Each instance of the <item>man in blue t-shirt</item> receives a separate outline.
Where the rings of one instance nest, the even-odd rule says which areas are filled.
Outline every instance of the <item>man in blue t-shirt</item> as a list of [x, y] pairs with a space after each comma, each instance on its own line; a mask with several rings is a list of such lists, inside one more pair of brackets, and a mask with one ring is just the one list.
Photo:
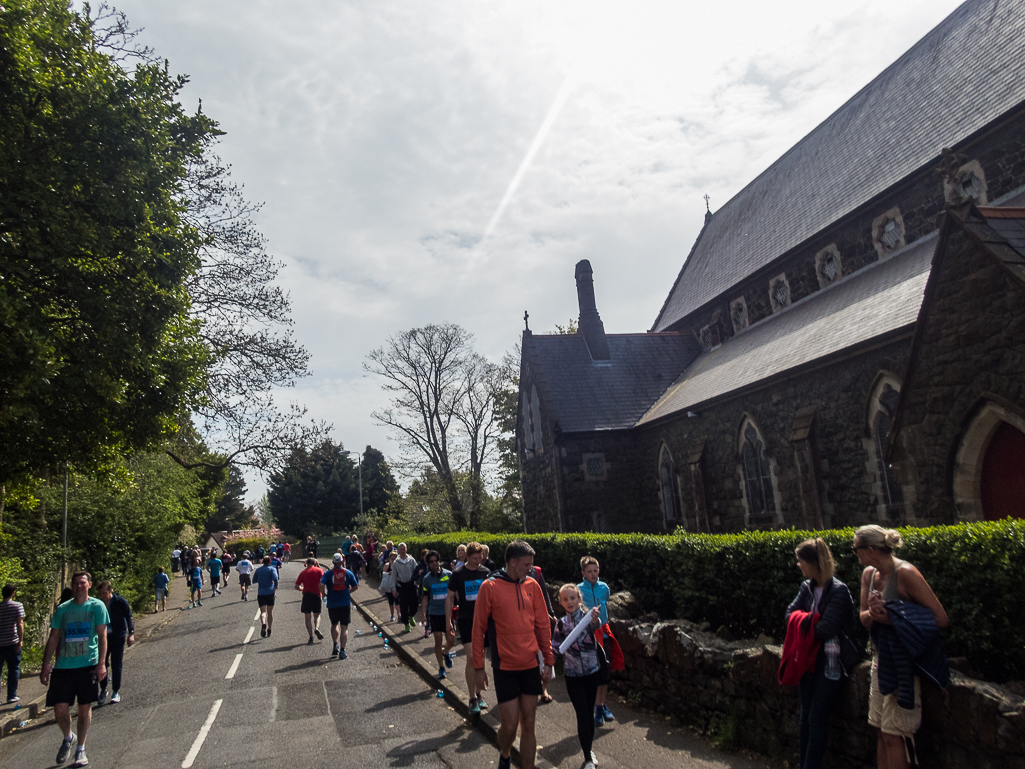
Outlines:
[[223, 564], [222, 560], [217, 557], [216, 551], [211, 551], [211, 557], [208, 561], [207, 566], [210, 575], [211, 589], [213, 594], [221, 595], [219, 586]]
[[340, 660], [347, 658], [346, 647], [351, 614], [351, 605], [350, 594], [358, 589], [358, 580], [355, 575], [344, 567], [341, 553], [335, 553], [333, 557], [333, 568], [325, 573], [321, 581], [321, 593], [325, 600], [331, 625], [331, 632], [333, 644], [332, 657], [337, 655]]
[[78, 572], [71, 577], [73, 599], [58, 606], [51, 619], [49, 636], [43, 655], [40, 682], [47, 687], [46, 705], [54, 708], [55, 719], [64, 736], [55, 761], [59, 765], [66, 761], [76, 741], [76, 736], [72, 731], [71, 705], [78, 701], [76, 766], [85, 766], [89, 763], [85, 753], [85, 745], [91, 721], [92, 704], [98, 700], [99, 690], [98, 681], [106, 677], [107, 625], [109, 621], [108, 611], [101, 600], [90, 597], [91, 575], [87, 572]]
[[271, 563], [271, 555], [263, 557], [263, 565], [256, 570], [253, 576], [253, 580], [258, 587], [257, 601], [261, 616], [261, 637], [267, 637], [271, 635], [273, 620], [273, 609], [275, 602], [275, 593], [279, 580], [278, 570]]

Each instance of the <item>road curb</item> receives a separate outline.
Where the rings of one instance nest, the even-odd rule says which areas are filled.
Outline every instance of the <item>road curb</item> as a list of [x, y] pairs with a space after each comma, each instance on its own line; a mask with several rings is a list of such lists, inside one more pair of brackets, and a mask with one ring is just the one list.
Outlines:
[[[450, 706], [483, 734], [497, 749], [499, 718], [490, 711], [480, 714], [471, 714], [465, 693], [451, 685], [448, 678], [439, 680], [434, 669], [423, 662], [420, 656], [405, 649], [406, 643], [422, 639], [422, 633], [392, 633], [378, 617], [367, 608], [363, 606], [353, 596], [352, 603], [367, 622], [377, 627], [383, 638], [389, 640], [389, 645], [404, 662], [426, 682], [434, 688], [444, 692], [444, 699]], [[557, 769], [538, 754], [535, 759], [535, 769]], [[520, 766], [519, 750], [514, 746], [511, 753], [514, 762]], [[364, 582], [367, 587], [371, 587], [368, 583]]]

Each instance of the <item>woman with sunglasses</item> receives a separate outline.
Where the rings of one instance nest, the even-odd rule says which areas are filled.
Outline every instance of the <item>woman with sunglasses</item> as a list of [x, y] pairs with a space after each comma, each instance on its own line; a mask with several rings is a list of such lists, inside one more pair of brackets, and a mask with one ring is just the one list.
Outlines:
[[929, 610], [935, 618], [935, 627], [944, 628], [949, 622], [947, 613], [929, 585], [916, 567], [894, 556], [893, 551], [903, 546], [902, 536], [895, 530], [889, 530], [877, 525], [866, 525], [854, 532], [853, 549], [864, 569], [860, 587], [860, 621], [873, 635], [873, 651], [869, 705], [869, 722], [877, 731], [877, 766], [881, 769], [904, 769], [910, 766], [910, 750], [914, 744], [914, 736], [921, 723], [921, 700], [919, 675], [914, 676], [913, 707], [909, 707], [911, 698], [902, 707], [898, 690], [884, 696], [880, 691], [879, 678], [881, 629], [892, 624], [886, 603], [897, 601], [909, 602]]
[[846, 584], [834, 576], [835, 568], [832, 552], [822, 538], [806, 539], [795, 550], [797, 565], [805, 578], [796, 597], [786, 611], [785, 622], [789, 623], [791, 612], [801, 611], [819, 615], [817, 622], [811, 623], [811, 615], [803, 621], [813, 626], [814, 638], [823, 644], [816, 658], [814, 671], [806, 673], [801, 679], [798, 686], [800, 704], [799, 769], [818, 769], [821, 765], [827, 742], [829, 718], [842, 684], [840, 653], [842, 636], [848, 635], [853, 623], [853, 599]]

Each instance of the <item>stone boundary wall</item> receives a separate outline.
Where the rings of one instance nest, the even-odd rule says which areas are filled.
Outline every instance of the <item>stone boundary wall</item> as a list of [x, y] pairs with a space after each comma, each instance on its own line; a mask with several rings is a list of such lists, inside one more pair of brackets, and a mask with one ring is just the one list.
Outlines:
[[[727, 641], [687, 620], [646, 622], [610, 618], [610, 625], [625, 654], [627, 670], [613, 674], [612, 689], [649, 709], [676, 717], [683, 722], [706, 731], [716, 719], [738, 717], [741, 746], [796, 763], [799, 707], [796, 688], [780, 686], [776, 676], [782, 648], [757, 641]], [[916, 740], [921, 766], [951, 769], [1025, 769], [1025, 704], [1020, 693], [953, 672], [948, 695], [923, 682], [923, 725]], [[840, 769], [869, 769], [875, 766], [876, 736], [867, 722], [869, 662], [862, 662], [848, 680], [831, 722], [828, 752], [823, 765]]]

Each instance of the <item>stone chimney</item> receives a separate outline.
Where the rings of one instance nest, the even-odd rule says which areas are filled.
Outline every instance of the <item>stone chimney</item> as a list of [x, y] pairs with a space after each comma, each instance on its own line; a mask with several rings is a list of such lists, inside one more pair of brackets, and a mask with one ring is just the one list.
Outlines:
[[588, 260], [582, 260], [576, 264], [575, 272], [579, 309], [578, 331], [583, 335], [593, 361], [600, 361], [610, 360], [610, 353], [604, 327], [596, 308], [591, 265]]

